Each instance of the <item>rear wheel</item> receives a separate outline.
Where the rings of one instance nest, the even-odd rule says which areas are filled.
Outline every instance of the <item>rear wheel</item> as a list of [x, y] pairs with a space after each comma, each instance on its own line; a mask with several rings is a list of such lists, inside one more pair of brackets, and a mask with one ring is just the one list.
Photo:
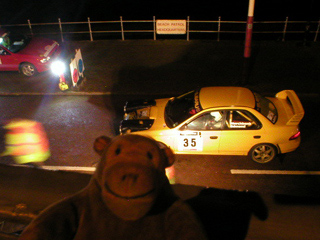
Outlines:
[[276, 149], [273, 145], [265, 143], [261, 144], [259, 144], [255, 146], [250, 150], [249, 155], [252, 160], [259, 163], [267, 163], [271, 161], [275, 158], [277, 154], [277, 150]]
[[29, 63], [23, 63], [22, 65], [21, 63], [20, 69], [21, 73], [26, 76], [30, 77], [36, 74], [37, 72], [36, 68], [33, 64]]

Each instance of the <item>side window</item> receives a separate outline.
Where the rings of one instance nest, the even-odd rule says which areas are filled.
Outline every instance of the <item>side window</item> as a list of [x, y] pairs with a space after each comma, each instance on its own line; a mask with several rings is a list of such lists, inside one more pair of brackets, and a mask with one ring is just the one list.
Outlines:
[[223, 118], [224, 120], [224, 115], [223, 111], [211, 111], [213, 112], [208, 112], [202, 115], [186, 125], [184, 129], [187, 130], [217, 130], [222, 128]]
[[7, 53], [4, 49], [0, 47], [0, 55], [6, 55]]
[[227, 114], [225, 124], [225, 129], [230, 129], [235, 130], [240, 129], [238, 130], [249, 129], [259, 129], [261, 128], [261, 124], [256, 117], [253, 116], [250, 112], [241, 110], [231, 110], [227, 112]]

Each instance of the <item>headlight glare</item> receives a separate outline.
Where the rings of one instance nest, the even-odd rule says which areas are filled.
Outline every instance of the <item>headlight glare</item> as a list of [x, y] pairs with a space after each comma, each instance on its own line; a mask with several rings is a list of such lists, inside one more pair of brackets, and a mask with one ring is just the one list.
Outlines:
[[59, 75], [63, 74], [66, 70], [66, 66], [64, 62], [60, 61], [54, 61], [51, 65], [51, 70], [54, 74]]

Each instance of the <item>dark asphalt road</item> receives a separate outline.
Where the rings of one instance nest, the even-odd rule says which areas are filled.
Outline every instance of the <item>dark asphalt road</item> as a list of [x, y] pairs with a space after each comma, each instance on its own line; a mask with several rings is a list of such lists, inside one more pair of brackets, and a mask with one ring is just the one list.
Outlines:
[[[236, 85], [243, 80], [243, 42], [185, 41], [175, 40], [155, 41], [147, 40], [145, 41], [88, 41], [67, 43], [69, 48], [77, 47], [81, 49], [86, 70], [85, 74], [86, 78], [79, 87], [71, 92], [78, 93], [134, 94], [134, 96], [145, 95], [173, 95], [199, 86], [214, 85]], [[287, 42], [260, 42], [254, 43], [248, 80], [246, 86], [263, 93], [273, 93], [285, 89], [294, 89], [301, 98], [311, 98], [319, 106], [320, 47], [319, 43], [313, 43], [309, 46], [301, 46], [297, 43]], [[261, 195], [267, 206], [270, 214], [266, 222], [252, 216], [246, 239], [318, 239], [320, 235], [319, 222], [320, 205], [309, 198], [288, 197], [279, 201], [275, 195], [263, 194]], [[0, 165], [1, 173], [1, 187], [8, 190], [14, 186], [25, 194], [10, 191], [1, 197], [2, 209], [7, 210], [13, 210], [16, 203], [26, 203], [33, 211], [37, 211], [50, 202], [73, 193], [86, 184], [89, 178], [87, 175], [71, 174], [60, 172], [52, 172], [48, 174], [39, 170], [19, 169], [20, 176], [28, 176], [27, 181], [17, 177], [15, 183], [9, 180], [18, 173], [16, 171]], [[33, 94], [52, 93], [61, 93], [49, 72], [25, 81], [15, 73], [0, 73], [0, 93], [29, 93]], [[47, 188], [47, 195], [35, 202], [28, 197], [34, 192], [26, 189], [44, 190], [43, 182]], [[177, 189], [178, 193], [184, 198], [190, 196], [190, 188], [192, 193], [197, 193], [197, 189], [188, 186]], [[317, 116], [318, 107], [307, 111], [308, 118]], [[41, 186], [35, 185], [34, 179], [43, 179]], [[57, 187], [56, 183], [67, 177], [67, 181]], [[160, 87], [156, 88], [148, 83], [152, 82]], [[43, 201], [41, 205], [37, 205], [38, 201]], [[79, 183], [78, 188], [73, 183]]]

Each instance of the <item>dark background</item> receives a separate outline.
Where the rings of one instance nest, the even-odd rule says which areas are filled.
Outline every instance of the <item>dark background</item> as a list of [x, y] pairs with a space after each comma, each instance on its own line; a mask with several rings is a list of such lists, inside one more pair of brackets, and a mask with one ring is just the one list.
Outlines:
[[[208, 20], [214, 20], [221, 16], [223, 20], [246, 20], [248, 11], [249, 0], [199, 0], [195, 1], [169, 0], [158, 1], [142, 0], [115, 0], [111, 1], [91, 0], [79, 0], [75, 1], [55, 0], [39, 0], [31, 1], [19, 0], [5, 1], [1, 1], [0, 20], [0, 25], [9, 24], [25, 23], [28, 19], [34, 23], [56, 22], [59, 17], [63, 22], [70, 21], [85, 21], [89, 16], [93, 21], [100, 20], [117, 20], [121, 15], [125, 19], [131, 20], [138, 19], [152, 19], [153, 15], [157, 18], [168, 18], [172, 19], [179, 18], [185, 18], [189, 15], [191, 19]], [[320, 14], [319, 1], [313, 0], [296, 1], [288, 0], [255, 0], [255, 20], [265, 21], [270, 20], [284, 20], [287, 16], [292, 20], [311, 20], [315, 21], [319, 20]]]

